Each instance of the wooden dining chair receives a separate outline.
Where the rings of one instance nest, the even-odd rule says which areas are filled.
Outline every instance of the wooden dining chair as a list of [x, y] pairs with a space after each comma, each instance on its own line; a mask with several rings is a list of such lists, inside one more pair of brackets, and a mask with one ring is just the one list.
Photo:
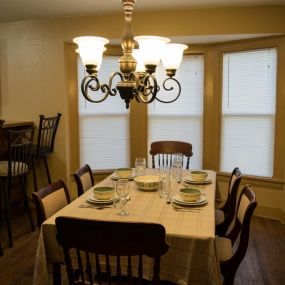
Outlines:
[[[69, 191], [66, 185], [63, 180], [60, 179], [53, 183], [50, 184], [36, 192], [36, 191], [32, 193], [33, 200], [35, 204], [37, 213], [37, 224], [39, 228], [43, 222], [64, 207], [71, 202]], [[53, 285], [61, 284], [61, 268], [59, 263], [53, 263]]]
[[42, 159], [44, 162], [48, 183], [51, 184], [51, 180], [50, 173], [47, 161], [47, 156], [53, 152], [55, 139], [60, 119], [62, 114], [60, 112], [55, 116], [51, 117], [47, 117], [43, 115], [40, 115], [39, 127], [38, 131], [37, 144], [33, 145], [32, 156], [33, 177], [34, 179], [34, 191], [38, 191], [38, 185], [36, 172], [35, 161], [37, 159]]
[[154, 168], [167, 165], [167, 166], [171, 167], [173, 155], [177, 153], [181, 153], [183, 156], [182, 166], [183, 164], [187, 170], [188, 168], [189, 170], [190, 158], [193, 155], [192, 150], [192, 144], [190, 143], [179, 141], [155, 141], [157, 142], [152, 142], [151, 145], [150, 153], [152, 157], [152, 168]]
[[[159, 224], [147, 223], [102, 221], [65, 217], [57, 217], [55, 222], [57, 230], [57, 240], [63, 249], [67, 274], [69, 280], [69, 284], [112, 284], [130, 284], [165, 284], [160, 279], [160, 258], [168, 251], [169, 247], [165, 241], [166, 232], [163, 226]], [[153, 259], [153, 266], [152, 281], [143, 280], [144, 259], [145, 255]], [[75, 249], [77, 258], [76, 264], [71, 262], [71, 255], [72, 249]], [[137, 268], [135, 272], [133, 267], [136, 263], [134, 260], [137, 256]], [[126, 265], [127, 277], [122, 273]], [[168, 280], [166, 284], [174, 284]], [[124, 264], [122, 258], [126, 257], [124, 260], [126, 264]], [[111, 264], [112, 259], [115, 264]], [[115, 269], [112, 273], [113, 265]]]
[[55, 182], [50, 184], [36, 192], [32, 193], [33, 200], [36, 207], [37, 213], [37, 224], [39, 228], [43, 222], [48, 218], [68, 204], [69, 204], [71, 200], [68, 188], [63, 180], [60, 179]]
[[76, 171], [73, 175], [76, 182], [78, 196], [82, 195], [85, 192], [93, 186], [95, 185], [93, 176], [92, 171], [89, 165], [87, 164], [85, 164], [85, 165]]
[[11, 223], [10, 216], [10, 194], [13, 189], [17, 190], [18, 188], [14, 188], [12, 181], [18, 178], [20, 181], [25, 210], [26, 210], [29, 218], [32, 230], [34, 230], [34, 225], [32, 215], [30, 210], [29, 205], [27, 194], [27, 175], [30, 170], [31, 154], [34, 131], [33, 127], [28, 129], [19, 130], [15, 131], [9, 130], [7, 140], [8, 138], [8, 160], [0, 161], [0, 171], [1, 191], [4, 195], [4, 212], [5, 220], [7, 223], [8, 234], [9, 242], [9, 246], [12, 247], [13, 243]]
[[225, 234], [233, 220], [235, 214], [236, 208], [236, 203], [237, 195], [242, 177], [242, 173], [238, 167], [236, 167], [232, 172], [229, 182], [228, 189], [228, 195], [226, 201], [221, 208], [216, 208], [215, 211], [215, 231], [216, 235], [225, 235]]
[[250, 224], [253, 213], [257, 205], [255, 194], [250, 186], [246, 185], [242, 190], [238, 201], [236, 214], [235, 215], [234, 224], [231, 230], [226, 235], [222, 236], [216, 236], [215, 241], [220, 265], [220, 269], [223, 276], [225, 285], [230, 285], [234, 284], [234, 280], [236, 272], [246, 253], [248, 245], [250, 229]]

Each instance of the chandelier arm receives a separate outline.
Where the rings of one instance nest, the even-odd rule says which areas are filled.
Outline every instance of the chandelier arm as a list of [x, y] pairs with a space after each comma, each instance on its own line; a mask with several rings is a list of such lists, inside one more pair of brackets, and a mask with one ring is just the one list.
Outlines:
[[174, 87], [173, 86], [167, 87], [165, 83], [169, 81], [173, 83], [174, 82], [176, 83], [178, 88], [178, 92], [175, 98], [169, 101], [165, 101], [160, 99], [157, 97], [156, 96], [156, 100], [162, 103], [171, 103], [177, 100], [179, 97], [181, 93], [181, 86], [179, 82], [179, 81], [172, 77], [170, 77], [165, 79], [162, 86], [165, 91], [170, 91], [174, 90]]
[[146, 74], [146, 75], [141, 81], [140, 79], [140, 84], [138, 88], [138, 92], [136, 98], [138, 102], [139, 99], [139, 102], [144, 103], [149, 103], [153, 102], [156, 98], [157, 90], [158, 92], [158, 87], [156, 78], [152, 75], [150, 74]]
[[103, 91], [108, 90], [108, 95], [115, 96], [117, 93], [117, 89], [114, 87], [113, 89], [112, 86], [114, 77], [118, 75], [119, 76], [121, 80], [123, 80], [123, 76], [121, 72], [115, 72], [113, 73], [112, 73], [109, 79], [109, 85], [105, 84], [104, 83], [101, 87], [102, 92], [105, 92]]
[[[84, 77], [81, 83], [81, 91], [85, 99], [89, 101], [89, 102], [98, 103], [102, 102], [108, 97], [110, 89], [105, 87], [105, 85], [103, 89], [99, 82], [99, 79], [94, 75], [88, 75]], [[93, 92], [95, 92], [101, 89], [103, 93], [103, 97], [101, 99], [97, 100], [92, 99], [89, 93], [89, 89]], [[93, 85], [90, 83], [94, 83], [95, 81], [95, 85]]]

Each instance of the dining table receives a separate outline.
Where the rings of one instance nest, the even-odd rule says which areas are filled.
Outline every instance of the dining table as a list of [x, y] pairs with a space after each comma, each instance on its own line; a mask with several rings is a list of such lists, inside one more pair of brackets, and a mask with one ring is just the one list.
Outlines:
[[[201, 285], [206, 284], [221, 284], [221, 277], [218, 258], [215, 243], [215, 203], [216, 173], [211, 170], [203, 170], [208, 173], [207, 182], [197, 185], [193, 185], [184, 183], [184, 179], [190, 176], [190, 170], [183, 170], [183, 180], [180, 182], [170, 178], [170, 199], [160, 197], [158, 191], [145, 191], [138, 189], [134, 180], [129, 180], [130, 188], [129, 199], [125, 206], [129, 214], [126, 216], [117, 215], [119, 210], [115, 204], [108, 207], [89, 207], [87, 201], [93, 198], [93, 188], [91, 188], [45, 221], [41, 227], [38, 242], [33, 281], [33, 285], [47, 285], [52, 284], [52, 263], [64, 263], [64, 259], [63, 252], [56, 239], [56, 232], [55, 219], [60, 216], [63, 216], [106, 221], [143, 222], [158, 223], [164, 226], [166, 233], [166, 241], [169, 245], [169, 250], [161, 259], [160, 277], [164, 280], [169, 280], [181, 285], [189, 284], [193, 285], [197, 284]], [[203, 197], [206, 202], [194, 207], [180, 207], [170, 201], [177, 197], [180, 188], [193, 187], [200, 189]], [[116, 175], [112, 174], [102, 181], [93, 187], [116, 185]], [[153, 169], [146, 169], [146, 175], [154, 174], [158, 170]], [[64, 274], [64, 268], [60, 271]]]

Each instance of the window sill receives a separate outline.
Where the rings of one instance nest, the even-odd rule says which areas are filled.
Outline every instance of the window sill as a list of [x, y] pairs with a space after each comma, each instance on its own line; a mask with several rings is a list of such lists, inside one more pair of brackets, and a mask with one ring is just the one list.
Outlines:
[[[258, 187], [267, 189], [271, 189], [283, 191], [284, 187], [285, 181], [281, 179], [273, 178], [261, 177], [255, 176], [243, 175], [242, 178], [242, 184], [249, 184], [254, 187]], [[231, 173], [223, 172], [217, 172], [217, 181], [220, 182], [228, 182], [231, 175]]]

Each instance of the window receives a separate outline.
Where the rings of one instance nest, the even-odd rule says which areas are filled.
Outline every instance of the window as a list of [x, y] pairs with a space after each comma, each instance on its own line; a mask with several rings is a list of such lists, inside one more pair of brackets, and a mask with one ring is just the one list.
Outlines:
[[[148, 142], [149, 150], [151, 142], [161, 140], [176, 140], [190, 142], [193, 148], [193, 155], [190, 160], [190, 169], [200, 169], [202, 166], [202, 160], [203, 156], [202, 152], [203, 130], [203, 121], [204, 67], [204, 57], [201, 55], [185, 55], [175, 77], [181, 83], [181, 94], [177, 101], [169, 104], [161, 103], [157, 101], [148, 105]], [[165, 77], [165, 71], [160, 65], [156, 72], [156, 76], [160, 85], [161, 85]], [[158, 94], [159, 98], [170, 98], [169, 93], [162, 90]], [[150, 167], [151, 158], [149, 157], [148, 161]]]
[[245, 174], [261, 176], [272, 177], [273, 173], [274, 139], [275, 114], [276, 92], [276, 73], [277, 51], [274, 47], [269, 49], [256, 50], [226, 53], [223, 56], [223, 82], [222, 105], [222, 127], [221, 150], [221, 171], [226, 171], [231, 172], [237, 165]]
[[[79, 110], [80, 153], [80, 164], [82, 165], [88, 163], [93, 170], [104, 169], [114, 169], [120, 167], [129, 167], [129, 111], [126, 109], [125, 104], [118, 94], [115, 96], [109, 96], [104, 102], [97, 104], [92, 103], [84, 99], [80, 89], [78, 90]], [[110, 74], [113, 71], [118, 69], [118, 56], [109, 56], [103, 58], [103, 62], [99, 74], [100, 83], [108, 83]], [[78, 75], [79, 87], [84, 75], [84, 67], [80, 59], [78, 59]], [[99, 99], [101, 92], [99, 91], [96, 99]], [[114, 86], [117, 82], [113, 82]]]

